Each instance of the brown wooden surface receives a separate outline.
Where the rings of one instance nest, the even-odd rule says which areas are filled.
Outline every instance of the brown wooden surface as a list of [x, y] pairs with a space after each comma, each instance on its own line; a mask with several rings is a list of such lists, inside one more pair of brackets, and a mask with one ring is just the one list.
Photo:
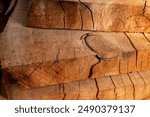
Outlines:
[[0, 100], [7, 100], [2, 96], [0, 96]]
[[[109, 31], [117, 31], [138, 32], [150, 32], [150, 13], [149, 11], [150, 7], [150, 3], [146, 0], [125, 0], [127, 1], [119, 0], [95, 0], [84, 4], [84, 0], [83, 0], [79, 2], [71, 2], [51, 0], [52, 1], [46, 0], [32, 0], [32, 3], [28, 12], [27, 22], [27, 26], [43, 28], [53, 28], [66, 29], [87, 30]], [[78, 1], [80, 0], [75, 0]]]
[[[124, 4], [139, 4], [143, 3], [143, 0], [59, 0], [62, 1], [66, 1], [73, 2], [77, 2], [90, 3], [111, 3]], [[56, 1], [58, 0], [53, 0]], [[148, 2], [148, 1], [147, 0], [147, 2]]]
[[96, 99], [103, 100], [134, 100], [132, 99], [138, 100], [149, 99], [150, 95], [150, 70], [146, 70], [146, 71], [130, 73], [128, 74], [123, 74], [107, 77], [100, 78], [94, 79], [89, 79], [85, 81], [77, 81], [58, 85], [43, 87], [45, 88], [40, 88], [30, 89], [28, 90], [20, 88], [17, 83], [12, 80], [10, 75], [5, 72], [5, 74], [3, 74], [3, 95], [9, 99], [15, 99], [13, 100], [19, 99], [23, 100], [24, 99], [38, 99], [42, 100], [44, 99], [53, 100], [57, 99], [62, 100], [88, 100], [98, 100]]
[[67, 30], [56, 30], [38, 29], [25, 27], [25, 21], [27, 9], [27, 1], [23, 0], [22, 2], [18, 1], [18, 4], [7, 25], [5, 31], [1, 36], [0, 44], [1, 52], [1, 63], [4, 68], [13, 75], [24, 88], [40, 87], [73, 81], [80, 80], [84, 80], [88, 78], [96, 78], [123, 73], [127, 73], [137, 71], [145, 70], [150, 68], [149, 59], [150, 39], [147, 33], [144, 34], [140, 33], [132, 33], [98, 32], [83, 31]]
[[4, 96], [8, 98], [6, 99], [22, 100], [33, 100], [31, 99], [38, 100], [62, 100], [64, 96], [63, 91], [63, 85], [59, 85], [53, 86], [42, 88], [36, 89], [24, 90], [17, 86], [19, 85], [15, 84], [17, 83], [11, 79], [11, 75], [5, 72], [3, 74], [2, 84], [3, 88], [3, 95], [6, 95]]

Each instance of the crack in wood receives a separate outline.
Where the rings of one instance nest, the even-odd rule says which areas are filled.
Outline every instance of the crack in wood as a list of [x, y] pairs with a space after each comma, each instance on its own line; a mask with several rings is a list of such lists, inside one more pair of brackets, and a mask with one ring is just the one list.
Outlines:
[[135, 49], [136, 55], [136, 67], [137, 69], [138, 61], [138, 49], [136, 48], [131, 40], [128, 35], [124, 32], [125, 35], [134, 49]]
[[63, 16], [64, 27], [65, 29], [66, 25], [66, 19], [65, 10], [60, 0], [58, 0], [58, 2], [60, 5], [63, 12], [64, 18]]
[[91, 66], [90, 72], [89, 73], [89, 77], [88, 75], [89, 79], [93, 74], [93, 70], [96, 65], [100, 63], [102, 58], [100, 57], [99, 56], [95, 50], [91, 47], [90, 46], [87, 41], [86, 38], [91, 35], [88, 33], [83, 35], [82, 35], [80, 39], [83, 40], [84, 40], [84, 41], [88, 48], [96, 54], [95, 57], [97, 58], [98, 62], [97, 62]]
[[117, 95], [116, 88], [118, 87], [116, 87], [114, 82], [111, 76], [110, 77], [110, 78], [112, 82], [112, 83], [114, 86], [114, 88], [115, 100], [117, 100]]
[[139, 76], [140, 76], [144, 83], [144, 86], [145, 92], [142, 93], [145, 93], [146, 91], [147, 83], [146, 82], [142, 76], [139, 72], [137, 72]]
[[135, 86], [129, 74], [127, 73], [128, 76], [132, 84], [133, 88], [133, 98], [135, 101]]
[[93, 31], [95, 28], [94, 19], [92, 10], [88, 7], [85, 3], [81, 2], [81, 0], [78, 1], [85, 6], [90, 12], [92, 21], [92, 23]]
[[30, 81], [30, 76], [39, 68], [42, 63], [39, 63], [35, 68], [27, 77], [23, 78], [23, 80], [27, 81], [28, 85], [28, 87], [33, 87], [30, 85], [31, 83], [36, 84], [34, 81], [33, 83], [31, 79]]
[[101, 93], [98, 86], [98, 83], [95, 77], [95, 80], [94, 78], [95, 82], [97, 90], [96, 99], [99, 100], [99, 93]]
[[145, 0], [144, 6], [142, 12], [143, 16], [144, 15], [146, 7], [147, 7], [147, 0]]
[[[66, 95], [65, 91], [65, 87], [63, 83], [62, 85], [63, 91], [63, 99], [61, 100], [65, 100]], [[61, 93], [61, 84], [59, 84], [59, 93]]]

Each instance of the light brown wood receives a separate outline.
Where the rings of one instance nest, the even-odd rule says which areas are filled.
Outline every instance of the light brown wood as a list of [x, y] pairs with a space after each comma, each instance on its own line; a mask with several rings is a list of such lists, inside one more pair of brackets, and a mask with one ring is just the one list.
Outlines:
[[150, 43], [146, 37], [141, 33], [131, 33], [99, 32], [82, 31], [68, 30], [58, 30], [38, 29], [25, 27], [25, 21], [27, 9], [26, 5], [27, 5], [28, 0], [22, 0], [24, 1], [19, 1], [14, 12], [10, 18], [4, 31], [1, 35], [0, 45], [1, 53], [1, 61], [2, 67], [13, 75], [22, 87], [27, 88], [41, 87], [51, 85], [69, 82], [79, 80], [84, 80], [88, 78], [96, 78], [124, 73], [139, 71], [149, 69], [149, 60], [148, 56]]
[[127, 1], [119, 0], [93, 0], [95, 1], [88, 0], [83, 1], [85, 0], [78, 1], [80, 0], [75, 0], [75, 2], [59, 1], [39, 0], [32, 0], [32, 2], [29, 11], [28, 10], [27, 26], [43, 28], [55, 28], [66, 29], [87, 30], [109, 31], [117, 31], [138, 32], [150, 32], [150, 27], [149, 29], [150, 23], [150, 14], [149, 10], [150, 4], [147, 0], [125, 0]]
[[148, 70], [146, 69], [150, 67], [148, 67], [149, 65], [149, 61], [150, 47], [150, 43], [144, 35], [140, 33], [136, 33], [132, 34], [134, 33], [130, 34], [132, 33], [127, 33], [128, 36], [131, 42], [134, 46], [137, 52], [137, 61], [136, 66], [137, 64], [137, 70], [139, 71], [144, 70]]
[[143, 79], [145, 83], [146, 91], [145, 92], [146, 94], [144, 95], [147, 95], [146, 98], [149, 97], [150, 91], [150, 71], [148, 70], [144, 71], [139, 72], [139, 74]]
[[98, 98], [100, 100], [115, 100], [116, 99], [115, 88], [115, 87], [110, 77], [106, 77], [102, 78], [98, 78], [96, 79], [98, 86], [99, 91]]
[[134, 90], [133, 85], [128, 75], [129, 74], [120, 74], [120, 75], [122, 81], [125, 86], [125, 94], [124, 99], [127, 100], [133, 100], [134, 99], [133, 94], [134, 94]]
[[120, 76], [121, 75], [114, 75], [116, 76], [111, 76], [112, 81], [115, 86], [116, 99], [118, 100], [122, 100], [125, 99], [125, 86]]
[[32, 99], [38, 99], [42, 100], [45, 99], [52, 100], [56, 99], [63, 100], [61, 99], [68, 100], [84, 100], [88, 99], [93, 100], [99, 99], [100, 100], [120, 100], [118, 99], [125, 100], [131, 100], [135, 99], [136, 100], [149, 99], [150, 95], [150, 82], [149, 78], [150, 74], [150, 69], [146, 71], [136, 72], [127, 74], [123, 74], [107, 77], [93, 79], [89, 79], [85, 81], [77, 81], [63, 84], [59, 85], [49, 86], [43, 88], [39, 88], [26, 90], [19, 87], [17, 83], [12, 80], [10, 74], [7, 73], [3, 74], [2, 87], [3, 95], [9, 99], [27, 99], [25, 100]]
[[80, 82], [79, 86], [80, 90], [80, 94], [78, 99], [81, 100], [93, 100], [97, 99], [97, 94], [98, 92], [96, 84], [94, 79], [89, 79], [85, 81], [78, 81]]
[[40, 88], [36, 89], [24, 90], [19, 87], [16, 83], [16, 82], [11, 79], [11, 75], [6, 72], [5, 73], [4, 71], [2, 80], [3, 88], [3, 92], [7, 98], [7, 99], [12, 100], [62, 100], [64, 96], [63, 91], [63, 86], [61, 85], [57, 85], [49, 87]]
[[65, 96], [64, 99], [67, 100], [77, 100], [79, 98], [80, 92], [80, 85], [79, 87], [80, 83], [81, 82], [77, 81], [75, 82], [65, 83], [64, 86], [64, 92]]
[[134, 95], [133, 93], [134, 97], [135, 100], [144, 99], [144, 97], [146, 94], [146, 82], [144, 82], [143, 78], [136, 72], [134, 73], [129, 73], [129, 76], [133, 84], [134, 90]]

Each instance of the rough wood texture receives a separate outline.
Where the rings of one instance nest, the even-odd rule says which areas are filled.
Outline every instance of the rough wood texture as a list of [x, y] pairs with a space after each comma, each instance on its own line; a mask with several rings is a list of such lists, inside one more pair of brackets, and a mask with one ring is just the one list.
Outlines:
[[63, 86], [61, 85], [52, 86], [43, 88], [36, 89], [24, 90], [19, 87], [18, 86], [15, 81], [14, 82], [11, 78], [11, 75], [5, 72], [3, 74], [2, 85], [3, 83], [3, 94], [8, 98], [6, 99], [19, 100], [33, 100], [31, 99], [38, 100], [62, 100], [64, 96], [63, 91]]
[[4, 95], [9, 99], [22, 99], [20, 100], [29, 99], [50, 99], [48, 100], [54, 99], [52, 100], [56, 99], [63, 100], [61, 99], [68, 100], [84, 100], [82, 99], [95, 100], [97, 99], [102, 100], [134, 100], [132, 99], [138, 100], [145, 99], [149, 99], [150, 95], [150, 70], [146, 70], [148, 71], [136, 72], [127, 74], [123, 74], [112, 76], [94, 79], [89, 79], [85, 81], [77, 81], [63, 84], [59, 85], [50, 86], [42, 88], [31, 89], [27, 90], [21, 89], [17, 84], [17, 83], [12, 81], [11, 76], [6, 73], [3, 76], [3, 95]]
[[17, 1], [19, 2], [7, 25], [4, 32], [1, 36], [0, 44], [1, 54], [1, 61], [3, 68], [13, 74], [18, 81], [22, 86], [26, 88], [35, 87], [40, 87], [73, 81], [78, 80], [84, 80], [88, 78], [97, 78], [112, 75], [123, 73], [127, 73], [131, 72], [144, 70], [150, 68], [149, 59], [150, 42], [146, 34], [138, 33], [113, 33], [99, 32], [64, 30], [52, 30], [40, 29], [28, 28], [24, 26], [25, 22], [26, 7], [28, 0]]
[[[62, 1], [50, 0], [52, 1], [46, 0], [32, 0], [28, 13], [27, 22], [27, 26], [43, 28], [51, 28], [68, 29], [87, 30], [108, 31], [117, 31], [138, 32], [150, 32], [150, 13], [149, 11], [150, 7], [150, 3], [146, 0], [125, 0], [127, 1], [120, 0], [122, 1], [116, 0], [104, 0], [106, 1], [97, 0], [91, 1], [94, 3], [84, 3], [85, 1], [83, 0], [79, 2], [70, 2]], [[78, 1], [80, 0], [75, 0]]]
[[[60, 0], [58, 1], [63, 1], [76, 2], [90, 3], [111, 3], [124, 4], [139, 4], [143, 3], [144, 0]], [[58, 0], [53, 0], [56, 1]], [[148, 2], [148, 1], [147, 0], [147, 2]]]

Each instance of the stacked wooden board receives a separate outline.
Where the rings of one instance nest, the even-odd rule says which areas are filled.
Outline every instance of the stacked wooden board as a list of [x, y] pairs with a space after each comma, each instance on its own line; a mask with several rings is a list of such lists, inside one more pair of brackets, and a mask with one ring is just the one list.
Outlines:
[[149, 87], [150, 88], [149, 80], [150, 72], [148, 69], [150, 68], [150, 36], [149, 32], [150, 18], [149, 8], [150, 4], [149, 1], [139, 0], [134, 1], [134, 0], [121, 1], [113, 0], [92, 0], [26, 0], [19, 1], [5, 28], [5, 30], [1, 35], [0, 43], [1, 47], [1, 64], [5, 72], [2, 79], [2, 94], [9, 99], [148, 99], [150, 95]]
[[11, 79], [12, 76], [10, 74], [6, 73], [3, 74], [3, 81], [2, 79], [3, 85], [3, 94], [7, 99], [20, 100], [30, 100], [34, 99], [39, 100], [43, 100], [47, 99], [52, 100], [88, 100], [97, 100], [95, 99], [104, 100], [116, 100], [114, 99], [121, 100], [131, 100], [135, 99], [138, 100], [145, 99], [149, 99], [150, 97], [150, 70], [146, 70], [146, 71], [137, 72], [125, 74], [121, 74], [113, 76], [98, 78], [94, 79], [90, 79], [83, 81], [78, 81], [49, 86], [40, 88], [30, 89], [29, 90], [25, 89], [21, 89], [16, 82]]
[[141, 32], [149, 32], [150, 30], [149, 26], [150, 24], [150, 13], [149, 11], [150, 7], [150, 2], [147, 0], [93, 0], [68, 0], [72, 2], [67, 2], [67, 0], [31, 0], [31, 7], [30, 7], [27, 19], [27, 25], [29, 26], [43, 28], [53, 28], [68, 29], [87, 30], [110, 31], [114, 31]]

